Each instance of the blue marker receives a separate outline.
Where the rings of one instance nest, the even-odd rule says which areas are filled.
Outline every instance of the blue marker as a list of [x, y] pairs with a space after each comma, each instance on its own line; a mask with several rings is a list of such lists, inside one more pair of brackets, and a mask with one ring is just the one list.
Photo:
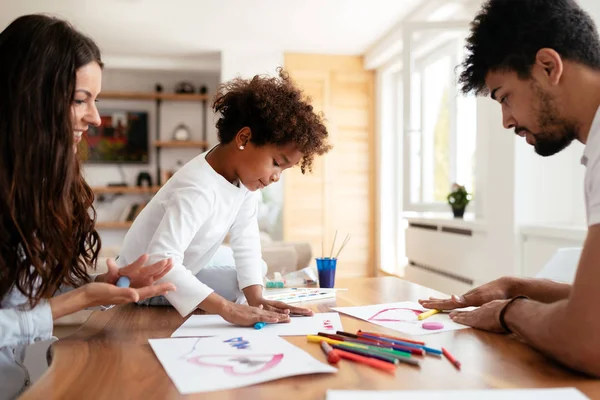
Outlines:
[[117, 280], [116, 285], [117, 287], [126, 288], [128, 288], [130, 285], [130, 279], [126, 276], [122, 276]]
[[254, 328], [258, 330], [262, 329], [266, 324], [265, 322], [258, 322], [254, 324]]

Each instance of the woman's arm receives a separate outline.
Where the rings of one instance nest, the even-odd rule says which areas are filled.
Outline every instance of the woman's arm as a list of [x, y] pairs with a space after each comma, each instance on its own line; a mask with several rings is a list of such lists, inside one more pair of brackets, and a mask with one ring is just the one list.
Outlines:
[[4, 309], [0, 309], [0, 348], [5, 347], [13, 347], [32, 344], [34, 342], [48, 339], [52, 336], [53, 326], [53, 320], [51, 307], [48, 301], [42, 300], [36, 307], [32, 308], [25, 306]]

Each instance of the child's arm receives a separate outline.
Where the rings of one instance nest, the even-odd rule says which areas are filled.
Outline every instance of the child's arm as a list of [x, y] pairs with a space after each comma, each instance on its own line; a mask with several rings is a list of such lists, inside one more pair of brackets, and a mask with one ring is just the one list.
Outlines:
[[239, 287], [248, 298], [248, 289], [262, 297], [262, 288], [264, 277], [262, 269], [263, 262], [258, 223], [257, 218], [258, 210], [257, 193], [250, 193], [246, 197], [238, 213], [230, 230], [230, 241], [234, 256], [238, 279]]
[[[169, 293], [165, 296], [181, 315], [185, 316], [190, 313], [213, 292], [211, 288], [201, 282], [183, 265], [184, 253], [197, 233], [208, 218], [208, 210], [212, 210], [215, 199], [211, 192], [198, 189], [181, 189], [173, 193], [169, 200], [164, 203], [165, 213], [145, 252], [149, 255], [149, 263], [167, 258], [171, 258], [173, 262], [173, 269], [157, 282], [171, 282], [177, 287], [176, 291]], [[221, 306], [224, 302], [215, 302], [214, 306]]]
[[165, 213], [148, 247], [149, 262], [169, 258], [173, 260], [173, 268], [157, 283], [168, 282], [173, 283], [176, 287], [176, 291], [169, 292], [165, 296], [182, 316], [186, 316], [198, 307], [210, 313], [221, 315], [224, 319], [234, 324], [250, 326], [257, 322], [266, 322], [271, 323], [288, 321], [288, 317], [282, 317], [276, 313], [261, 309], [232, 303], [217, 294], [209, 287], [197, 279], [183, 264], [184, 253], [197, 233], [208, 218], [208, 210], [212, 210], [215, 199], [210, 191], [204, 191], [200, 189], [187, 189], [176, 191], [165, 205]]
[[231, 243], [237, 270], [239, 287], [243, 292], [250, 306], [258, 307], [262, 306], [265, 310], [288, 314], [290, 313], [308, 315], [314, 314], [311, 310], [299, 307], [290, 306], [282, 302], [275, 302], [264, 299], [262, 294], [264, 274], [262, 270], [263, 263], [258, 223], [257, 219], [258, 205], [256, 194], [252, 194], [247, 197], [238, 214], [230, 231]]

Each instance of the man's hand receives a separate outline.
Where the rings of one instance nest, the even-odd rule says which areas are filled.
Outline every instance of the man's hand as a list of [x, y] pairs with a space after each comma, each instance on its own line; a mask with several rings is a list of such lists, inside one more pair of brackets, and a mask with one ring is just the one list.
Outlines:
[[500, 323], [500, 313], [504, 307], [510, 300], [493, 300], [472, 311], [465, 311], [461, 312], [457, 311], [451, 312], [449, 316], [454, 322], [472, 327], [478, 329], [500, 333], [504, 333], [505, 331]]
[[478, 307], [495, 300], [506, 300], [512, 296], [513, 279], [509, 277], [503, 277], [473, 289], [461, 296], [452, 295], [450, 299], [439, 299], [431, 297], [429, 300], [419, 300], [419, 302], [424, 308], [443, 310], [454, 310], [452, 309], [474, 306]]
[[135, 261], [125, 267], [119, 269], [113, 259], [107, 260], [108, 272], [97, 276], [95, 282], [115, 284], [118, 279], [122, 276], [127, 276], [130, 280], [130, 287], [135, 288], [139, 288], [149, 286], [167, 274], [172, 269], [173, 264], [171, 259], [166, 259], [147, 266], [144, 266], [148, 259], [148, 255], [143, 255]]

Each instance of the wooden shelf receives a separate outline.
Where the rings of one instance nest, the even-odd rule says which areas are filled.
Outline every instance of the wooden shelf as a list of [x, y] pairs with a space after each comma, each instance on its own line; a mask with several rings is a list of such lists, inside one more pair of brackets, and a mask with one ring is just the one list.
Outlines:
[[209, 144], [205, 141], [155, 141], [153, 146], [164, 148], [207, 148]]
[[137, 100], [158, 100], [156, 99], [175, 101], [205, 101], [209, 99], [208, 94], [186, 94], [168, 93], [146, 92], [137, 92], [115, 91], [100, 92], [99, 97], [105, 99]]
[[104, 186], [102, 187], [92, 187], [93, 192], [97, 195], [100, 194], [152, 194], [157, 193], [161, 186], [144, 187], [128, 186]]
[[128, 229], [132, 226], [132, 222], [109, 221], [108, 221], [104, 222], [97, 222], [95, 226], [96, 228], [97, 229]]

